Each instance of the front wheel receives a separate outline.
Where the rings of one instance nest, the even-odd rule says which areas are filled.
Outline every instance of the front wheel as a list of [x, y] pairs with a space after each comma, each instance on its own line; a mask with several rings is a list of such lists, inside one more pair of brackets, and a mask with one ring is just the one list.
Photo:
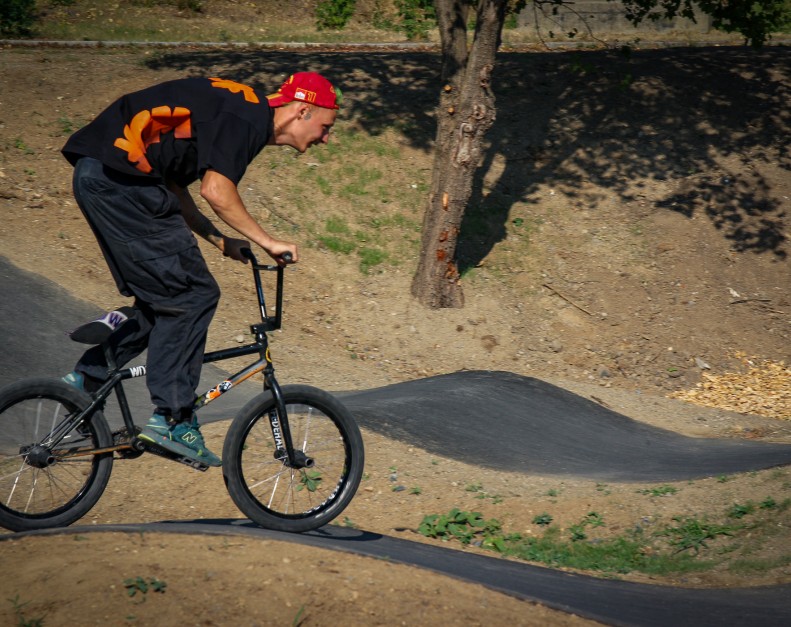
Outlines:
[[[90, 397], [61, 381], [48, 379], [30, 379], [13, 384], [0, 391], [0, 526], [15, 531], [22, 531], [67, 526], [82, 517], [98, 501], [108, 482], [113, 462], [112, 453], [95, 454], [90, 451], [111, 446], [112, 436], [104, 416], [98, 411], [84, 424], [68, 425], [67, 421], [90, 404]], [[64, 425], [59, 436], [52, 438], [60, 425]]]
[[359, 486], [364, 464], [364, 448], [361, 435], [352, 415], [341, 402], [327, 392], [308, 386], [292, 385], [283, 387], [282, 391], [293, 447], [301, 460], [309, 459], [311, 463], [304, 467], [289, 467], [280, 439], [281, 435], [279, 424], [271, 425], [270, 416], [276, 409], [276, 403], [271, 391], [252, 399], [234, 420], [227, 434], [223, 450], [223, 473], [228, 492], [239, 509], [254, 522], [266, 528], [289, 532], [304, 532], [323, 526], [338, 516], [350, 502]]

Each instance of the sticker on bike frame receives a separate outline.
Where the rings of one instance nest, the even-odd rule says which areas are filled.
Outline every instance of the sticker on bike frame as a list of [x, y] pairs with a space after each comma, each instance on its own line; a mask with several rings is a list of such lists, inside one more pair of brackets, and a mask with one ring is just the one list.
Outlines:
[[262, 361], [259, 361], [219, 384], [201, 396], [197, 398], [192, 409], [197, 410], [218, 398], [233, 387], [253, 376], [263, 371], [265, 367]]
[[233, 382], [226, 380], [221, 383], [213, 388], [206, 392], [204, 396], [207, 401], [213, 400], [217, 398], [229, 390], [233, 387]]

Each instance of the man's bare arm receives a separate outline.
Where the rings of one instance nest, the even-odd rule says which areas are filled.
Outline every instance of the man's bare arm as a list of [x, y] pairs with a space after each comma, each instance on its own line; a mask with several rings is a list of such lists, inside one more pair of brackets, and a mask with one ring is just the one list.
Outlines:
[[296, 245], [273, 238], [262, 228], [248, 212], [239, 194], [235, 184], [225, 176], [213, 170], [207, 170], [202, 180], [200, 192], [202, 197], [207, 201], [218, 216], [227, 224], [236, 231], [265, 250], [270, 256], [279, 261], [286, 252], [291, 253], [294, 262], [298, 261], [298, 253]]

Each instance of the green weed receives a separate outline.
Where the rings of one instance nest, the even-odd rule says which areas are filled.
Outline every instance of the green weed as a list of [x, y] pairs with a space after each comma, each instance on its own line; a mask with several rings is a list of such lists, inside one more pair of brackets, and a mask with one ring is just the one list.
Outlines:
[[323, 247], [332, 252], [343, 254], [349, 254], [354, 251], [356, 247], [355, 243], [336, 236], [327, 235], [325, 236], [319, 236], [318, 241]]
[[734, 504], [729, 511], [727, 515], [730, 518], [740, 519], [746, 516], [754, 513], [756, 508], [754, 502], [753, 504], [751, 501], [745, 504]]
[[21, 151], [28, 155], [33, 154], [33, 150], [28, 147], [24, 140], [20, 138], [16, 138], [13, 144], [16, 149]]
[[157, 593], [164, 593], [167, 586], [165, 582], [155, 578], [144, 578], [139, 576], [134, 578], [129, 578], [124, 581], [124, 587], [127, 591], [127, 595], [131, 598], [139, 594], [141, 595], [141, 603], [146, 600], [146, 596], [149, 591]]
[[306, 606], [302, 605], [297, 612], [292, 622], [292, 627], [297, 627], [302, 624], [305, 619], [304, 613], [305, 611], [305, 607]]
[[657, 533], [657, 535], [668, 537], [670, 545], [676, 549], [676, 553], [684, 552], [691, 549], [697, 555], [701, 548], [708, 548], [707, 542], [721, 536], [732, 536], [736, 528], [730, 526], [717, 524], [690, 518], [673, 517], [678, 524]]
[[480, 512], [474, 512], [464, 511], [454, 508], [446, 514], [425, 516], [418, 528], [419, 533], [427, 537], [445, 540], [455, 539], [464, 544], [470, 544], [476, 537], [491, 538], [501, 530], [501, 524], [496, 519], [484, 520]]
[[569, 527], [570, 539], [575, 542], [587, 539], [587, 535], [584, 530], [588, 527], [599, 527], [604, 526], [603, 518], [597, 512], [589, 512], [582, 521]]
[[[569, 540], [562, 539], [559, 527], [551, 526], [552, 518], [549, 514], [539, 514], [532, 522], [547, 527], [541, 537], [525, 536], [518, 533], [505, 533], [497, 519], [484, 520], [480, 513], [453, 509], [448, 514], [425, 516], [418, 530], [424, 535], [445, 540], [457, 540], [464, 544], [474, 544], [508, 556], [558, 567], [598, 571], [617, 574], [635, 571], [657, 575], [676, 574], [710, 569], [718, 562], [701, 559], [699, 551], [707, 546], [707, 541], [722, 536], [731, 536], [739, 528], [690, 519], [674, 518], [677, 524], [661, 529], [649, 537], [640, 527], [617, 537], [606, 539], [587, 540], [587, 529], [604, 526], [604, 518], [596, 512], [589, 512], [579, 523], [569, 526]], [[755, 563], [755, 568], [760, 569], [762, 564], [771, 569], [777, 562]], [[666, 544], [655, 546], [651, 543], [657, 538], [665, 539]], [[751, 564], [745, 563], [740, 568], [749, 568]]]
[[299, 484], [296, 489], [299, 491], [306, 489], [310, 492], [315, 492], [322, 480], [321, 472], [314, 470], [302, 470]]
[[360, 269], [363, 274], [368, 274], [373, 267], [380, 265], [386, 261], [389, 255], [384, 251], [380, 249], [367, 247], [365, 248], [361, 248], [358, 252], [360, 259]]
[[60, 129], [61, 135], [71, 135], [74, 131], [74, 126], [73, 122], [69, 119], [65, 117], [59, 117], [58, 121], [60, 125]]
[[25, 617], [23, 609], [30, 603], [28, 602], [20, 602], [18, 593], [14, 598], [8, 600], [12, 605], [14, 613], [15, 613], [18, 627], [42, 627], [43, 625], [44, 616], [36, 618], [29, 619]]
[[675, 494], [678, 492], [678, 489], [672, 486], [666, 485], [655, 488], [651, 488], [636, 491], [640, 494], [648, 495], [654, 497], [658, 497]]
[[533, 518], [532, 523], [536, 525], [543, 526], [548, 526], [553, 522], [553, 518], [550, 514], [546, 513], [541, 514], [537, 515]]

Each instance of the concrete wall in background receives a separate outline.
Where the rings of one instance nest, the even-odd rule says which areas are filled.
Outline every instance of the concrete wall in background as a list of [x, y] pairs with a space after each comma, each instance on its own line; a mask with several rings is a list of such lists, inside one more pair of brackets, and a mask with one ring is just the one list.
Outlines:
[[554, 16], [550, 8], [543, 13], [530, 3], [518, 18], [518, 28], [535, 31], [537, 22], [543, 38], [548, 38], [551, 31], [557, 40], [569, 40], [568, 34], [576, 29], [577, 33], [574, 39], [589, 39], [589, 29], [593, 31], [593, 36], [601, 39], [622, 38], [645, 38], [656, 39], [671, 35], [683, 38], [692, 38], [707, 35], [712, 31], [709, 17], [699, 13], [696, 18], [697, 23], [687, 19], [677, 18], [673, 20], [647, 21], [636, 28], [625, 18], [625, 10], [621, 2], [601, 0], [578, 0], [568, 8], [561, 7]]

